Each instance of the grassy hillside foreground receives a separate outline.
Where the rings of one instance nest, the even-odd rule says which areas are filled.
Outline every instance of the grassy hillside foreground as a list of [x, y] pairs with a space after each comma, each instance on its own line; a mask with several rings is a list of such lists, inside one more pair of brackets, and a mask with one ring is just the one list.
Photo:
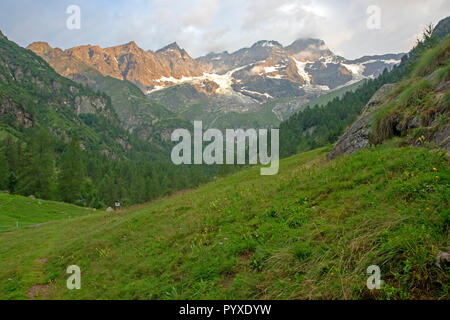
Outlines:
[[42, 223], [46, 223], [54, 220], [69, 219], [80, 216], [88, 215], [94, 213], [92, 209], [83, 208], [61, 202], [47, 201], [19, 196], [12, 196], [0, 192], [0, 232], [11, 231], [18, 228], [39, 227]]
[[[448, 204], [450, 173], [445, 152], [411, 147], [398, 148], [395, 141], [329, 162], [324, 161], [328, 149], [322, 149], [298, 155], [282, 161], [278, 176], [260, 176], [256, 167], [184, 193], [117, 213], [103, 213], [54, 222], [39, 228], [21, 229], [0, 235], [0, 299], [48, 298], [53, 299], [292, 299], [429, 299], [449, 299], [449, 268], [435, 266], [437, 254], [449, 245], [448, 239], [450, 213]], [[371, 265], [379, 265], [385, 283], [380, 290], [370, 291], [366, 288], [367, 268]], [[66, 268], [73, 264], [80, 266], [82, 274], [82, 289], [70, 291], [66, 287]]]

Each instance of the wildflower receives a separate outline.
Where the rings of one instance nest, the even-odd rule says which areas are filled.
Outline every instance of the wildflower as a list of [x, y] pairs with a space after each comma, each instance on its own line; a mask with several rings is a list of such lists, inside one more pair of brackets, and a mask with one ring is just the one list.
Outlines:
[[437, 168], [433, 168], [433, 171], [438, 171], [438, 169]]
[[437, 179], [439, 179], [439, 176], [434, 177]]

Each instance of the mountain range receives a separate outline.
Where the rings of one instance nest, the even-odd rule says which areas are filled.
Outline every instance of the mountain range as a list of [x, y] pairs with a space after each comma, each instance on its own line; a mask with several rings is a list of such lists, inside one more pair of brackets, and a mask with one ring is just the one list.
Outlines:
[[[129, 131], [140, 130], [143, 137], [148, 136], [149, 132], [143, 129], [148, 122], [156, 123], [162, 118], [156, 114], [163, 110], [155, 105], [162, 106], [168, 111], [181, 116], [188, 120], [203, 120], [208, 125], [240, 127], [259, 126], [274, 126], [315, 98], [366, 79], [375, 78], [386, 69], [390, 69], [401, 61], [402, 54], [390, 54], [379, 56], [366, 56], [356, 60], [349, 60], [333, 53], [321, 39], [300, 39], [285, 47], [278, 42], [262, 40], [257, 42], [250, 47], [233, 52], [211, 53], [205, 56], [194, 59], [175, 42], [157, 51], [144, 50], [133, 41], [126, 44], [108, 48], [89, 45], [63, 50], [51, 47], [47, 42], [36, 42], [27, 47], [46, 60], [59, 74], [96, 89], [105, 91], [112, 96], [112, 102], [124, 125]], [[123, 99], [108, 91], [105, 78], [124, 81], [137, 87], [143, 94], [127, 95], [132, 99], [139, 99], [133, 105], [140, 105], [138, 112], [130, 112], [131, 105], [125, 109]]]

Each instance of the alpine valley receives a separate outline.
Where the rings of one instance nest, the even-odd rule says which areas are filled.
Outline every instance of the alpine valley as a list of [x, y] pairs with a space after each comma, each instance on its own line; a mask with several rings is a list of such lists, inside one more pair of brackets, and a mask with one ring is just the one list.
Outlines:
[[[435, 25], [429, 25], [407, 54], [389, 54], [350, 60], [333, 53], [322, 40], [300, 39], [286, 46], [274, 41], [261, 41], [232, 53], [213, 53], [195, 59], [175, 43], [155, 52], [142, 49], [134, 42], [114, 47], [83, 46], [62, 50], [40, 41], [23, 48], [0, 33], [0, 300], [46, 299], [61, 300], [177, 300], [181, 308], [164, 308], [168, 318], [206, 317], [221, 313], [201, 301], [212, 300], [319, 300], [450, 300], [450, 246], [450, 16]], [[181, 142], [170, 141], [175, 128], [185, 128], [183, 141], [195, 140], [177, 154], [190, 157], [193, 150], [214, 146], [214, 156], [235, 155], [234, 146], [220, 149], [220, 131], [213, 139], [201, 134], [207, 127], [221, 129], [271, 129], [270, 150], [273, 158], [278, 136], [280, 161], [272, 161], [279, 169], [277, 175], [265, 176], [258, 165], [176, 164], [171, 154]], [[241, 305], [233, 302], [222, 307], [223, 315], [259, 315], [269, 311], [266, 303]], [[393, 29], [386, 44], [415, 35], [398, 15], [402, 30]], [[18, 12], [3, 10], [11, 19], [7, 30], [24, 30], [33, 24], [17, 19]], [[257, 145], [259, 160], [269, 148], [250, 137], [253, 131], [247, 130], [248, 144], [248, 160]], [[401, 8], [414, 22], [424, 23], [423, 9], [414, 17], [409, 3]], [[143, 0], [126, 6], [135, 12]], [[203, 129], [193, 125], [194, 120], [203, 122]], [[54, 30], [54, 40], [61, 36], [60, 30]]]

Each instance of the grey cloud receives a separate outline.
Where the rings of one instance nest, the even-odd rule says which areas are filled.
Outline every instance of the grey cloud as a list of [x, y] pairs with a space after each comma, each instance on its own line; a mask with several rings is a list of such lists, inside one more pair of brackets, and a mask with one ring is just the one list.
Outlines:
[[201, 28], [205, 28], [210, 27], [213, 20], [215, 19], [219, 9], [219, 0], [198, 0], [197, 4], [195, 5], [193, 9], [183, 14], [183, 16], [181, 20], [183, 25], [188, 26], [192, 26]]

